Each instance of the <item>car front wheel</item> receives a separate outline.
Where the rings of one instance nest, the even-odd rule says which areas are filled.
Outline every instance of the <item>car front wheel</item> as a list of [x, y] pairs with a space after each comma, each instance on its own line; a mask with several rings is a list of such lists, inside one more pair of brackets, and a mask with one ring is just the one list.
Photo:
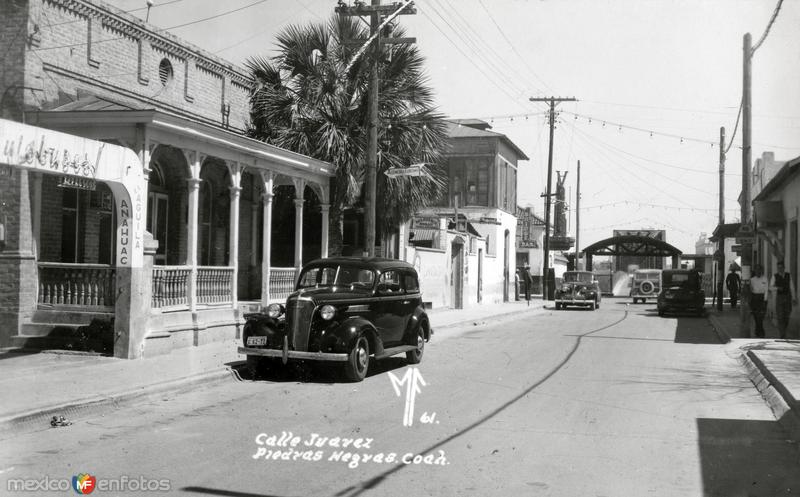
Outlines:
[[358, 382], [362, 381], [366, 376], [369, 364], [369, 345], [365, 336], [361, 335], [358, 338], [349, 354], [345, 367], [345, 374], [350, 381]]
[[417, 348], [414, 350], [406, 352], [406, 358], [408, 364], [417, 364], [421, 362], [424, 351], [425, 342], [424, 331], [423, 326], [420, 326], [417, 333], [416, 344]]

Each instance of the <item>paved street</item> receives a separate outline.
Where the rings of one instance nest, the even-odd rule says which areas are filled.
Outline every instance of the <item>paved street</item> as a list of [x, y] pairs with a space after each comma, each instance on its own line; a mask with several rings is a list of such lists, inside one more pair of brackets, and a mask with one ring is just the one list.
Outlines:
[[377, 363], [363, 383], [329, 382], [323, 372], [288, 372], [257, 381], [245, 378], [182, 394], [173, 394], [77, 421], [72, 426], [16, 435], [0, 441], [0, 479], [4, 490], [14, 478], [69, 478], [83, 472], [99, 478], [168, 479], [172, 494], [243, 496], [371, 495], [500, 496], [759, 496], [795, 495], [800, 489], [798, 442], [790, 442], [728, 348], [720, 344], [707, 319], [691, 317], [657, 318], [653, 304], [628, 305], [621, 299], [605, 299], [598, 311], [545, 309], [495, 322], [442, 330], [434, 336], [418, 369], [426, 383], [415, 397], [413, 425], [403, 427], [406, 385], [396, 394], [388, 373], [400, 378], [408, 369], [401, 357]]

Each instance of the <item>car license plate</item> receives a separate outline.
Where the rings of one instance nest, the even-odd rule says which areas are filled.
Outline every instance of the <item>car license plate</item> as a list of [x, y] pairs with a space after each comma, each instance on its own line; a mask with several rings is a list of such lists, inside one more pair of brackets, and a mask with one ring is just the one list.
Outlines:
[[249, 336], [247, 339], [247, 346], [265, 346], [267, 343], [267, 337], [265, 336]]

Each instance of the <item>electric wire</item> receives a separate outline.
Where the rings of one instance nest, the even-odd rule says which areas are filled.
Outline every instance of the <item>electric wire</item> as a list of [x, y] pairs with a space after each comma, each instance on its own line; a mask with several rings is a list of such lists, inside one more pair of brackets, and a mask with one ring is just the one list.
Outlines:
[[536, 79], [550, 92], [552, 92], [552, 90], [544, 81], [530, 66], [522, 55], [518, 52], [516, 48], [506, 35], [504, 30], [500, 26], [488, 8], [484, 4], [483, 0], [478, 0], [481, 6], [497, 29], [505, 40], [508, 45], [532, 76]]
[[439, 33], [443, 35], [447, 41], [461, 53], [486, 79], [489, 82], [503, 93], [511, 100], [516, 103], [520, 101], [519, 97], [514, 95], [507, 89], [498, 84], [493, 77], [487, 74], [487, 72], [475, 62], [474, 58], [469, 56], [460, 46], [459, 44], [455, 43], [451, 37], [445, 33], [427, 12], [423, 9], [419, 8], [420, 11], [424, 16]]
[[[639, 167], [649, 173], [654, 174], [666, 180], [679, 185], [684, 188], [706, 195], [716, 196], [716, 194], [710, 191], [697, 188], [663, 174], [659, 172], [646, 167], [631, 160], [623, 157], [623, 159], [628, 161], [633, 167]], [[583, 134], [588, 138], [595, 140], [600, 145], [614, 153], [615, 150], [620, 150], [603, 141], [597, 139], [587, 134]], [[732, 202], [736, 202], [736, 199], [725, 199]], [[577, 131], [577, 126], [572, 127]]]
[[763, 43], [766, 39], [778, 15], [782, 5], [783, 0], [779, 0], [775, 8], [772, 16], [764, 32], [758, 42], [752, 47], [751, 51], [751, 55], [754, 54]]
[[[428, 5], [452, 32], [463, 41], [465, 45], [473, 51], [474, 55], [478, 57], [487, 67], [490, 71], [494, 71], [499, 75], [498, 79], [508, 87], [516, 95], [515, 100], [524, 101], [525, 88], [516, 86], [514, 78], [503, 77], [505, 72], [492, 57], [491, 54], [487, 55], [483, 50], [484, 45], [470, 37], [471, 28], [467, 26], [454, 27], [442, 11], [446, 13], [447, 9], [435, 0]], [[453, 22], [458, 23], [457, 19], [453, 17]], [[456, 14], [460, 15], [456, 9]]]
[[[174, 26], [163, 28], [155, 28], [155, 31], [160, 31], [162, 32], [187, 26], [196, 24], [217, 18], [236, 12], [267, 2], [268, 0], [260, 0], [245, 6], [218, 14], [205, 18]], [[41, 47], [30, 50], [33, 52], [37, 52], [65, 48], [72, 48], [87, 45], [88, 42], [84, 41], [85, 42], [45, 47]], [[118, 36], [116, 37], [101, 39], [92, 41], [93, 44], [98, 44], [123, 39], [126, 37]]]
[[[494, 49], [490, 43], [474, 27], [458, 8], [454, 7], [449, 0], [441, 0], [441, 2], [446, 3], [455, 14], [452, 18], [457, 25], [460, 21], [465, 36], [469, 37], [475, 50], [483, 50], [487, 59], [493, 63], [496, 62], [503, 65], [505, 69], [498, 67], [499, 73], [511, 81], [515, 81], [520, 78], [511, 78], [508, 74], [515, 75], [518, 71], [518, 67], [513, 65], [505, 58], [503, 54]], [[448, 10], [445, 6], [439, 3], [440, 0], [432, 0], [440, 5], [443, 11], [447, 12]], [[522, 84], [522, 91], [530, 95], [530, 91], [526, 90]], [[541, 93], [541, 89], [536, 89], [536, 92]]]

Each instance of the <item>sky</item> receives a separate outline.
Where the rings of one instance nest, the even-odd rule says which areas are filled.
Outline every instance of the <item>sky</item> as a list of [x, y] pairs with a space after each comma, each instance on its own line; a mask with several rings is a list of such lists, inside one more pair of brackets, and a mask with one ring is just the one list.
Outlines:
[[[504, 133], [531, 158], [519, 164], [518, 203], [543, 215], [549, 139], [546, 104], [530, 102], [529, 97], [574, 97], [577, 101], [559, 103], [553, 151], [553, 189], [558, 171], [566, 174], [571, 237], [576, 235], [577, 163], [581, 163], [580, 248], [611, 236], [614, 229], [665, 229], [667, 240], [685, 253], [695, 253], [695, 241], [712, 233], [718, 222], [719, 195], [720, 127], [726, 128], [725, 223], [740, 220], [739, 196], [742, 176], [741, 123], [733, 135], [743, 89], [743, 36], [750, 32], [754, 45], [767, 33], [752, 58], [752, 159], [772, 151], [778, 161], [800, 157], [800, 8], [800, 0], [784, 0], [768, 32], [767, 28], [780, 0], [416, 0], [417, 14], [401, 16], [400, 23], [426, 58], [428, 80], [436, 92], [439, 111], [452, 118], [479, 118], [490, 122], [493, 131]], [[326, 22], [334, 12], [336, 0], [156, 0], [148, 15], [145, 0], [105, 0], [239, 66], [250, 57], [274, 55], [275, 35], [288, 25]]]

